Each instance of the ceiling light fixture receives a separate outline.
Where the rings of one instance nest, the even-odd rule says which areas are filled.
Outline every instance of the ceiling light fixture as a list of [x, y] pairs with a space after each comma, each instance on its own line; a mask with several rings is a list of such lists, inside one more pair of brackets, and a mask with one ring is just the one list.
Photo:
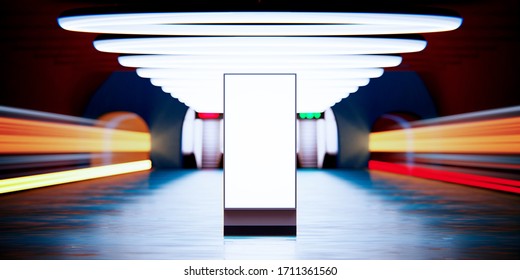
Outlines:
[[129, 56], [120, 56], [118, 59], [120, 64], [127, 67], [146, 68], [186, 68], [189, 66], [203, 68], [209, 65], [214, 67], [216, 65], [229, 68], [247, 65], [251, 67], [251, 65], [263, 67], [268, 66], [272, 68], [292, 68], [296, 67], [307, 68], [359, 68], [382, 67], [394, 67], [400, 64], [402, 60], [401, 56], [389, 55], [267, 55], [263, 56], [257, 55], [217, 55], [213, 56], [203, 55], [131, 55]]
[[[380, 77], [383, 73], [383, 68], [399, 66], [402, 58], [393, 54], [416, 52], [423, 50], [427, 43], [421, 39], [399, 38], [381, 38], [372, 35], [409, 34], [449, 31], [458, 28], [462, 22], [462, 18], [450, 16], [406, 14], [313, 12], [174, 12], [170, 13], [134, 13], [63, 16], [58, 19], [60, 26], [66, 30], [110, 34], [144, 35], [160, 37], [101, 39], [95, 41], [94, 45], [97, 50], [104, 52], [128, 54], [119, 58], [120, 65], [137, 68], [139, 77], [150, 78], [152, 83], [199, 112], [223, 112], [222, 78], [224, 73], [296, 73], [298, 81], [297, 112], [319, 112], [324, 111], [368, 83], [370, 78]], [[360, 35], [369, 37], [351, 37]]]
[[312, 12], [189, 12], [187, 13], [145, 13], [88, 15], [64, 17], [59, 18], [58, 22], [62, 28], [72, 31], [117, 34], [154, 35], [217, 36], [308, 36], [406, 34], [448, 31], [458, 28], [463, 20], [457, 17], [430, 15], [403, 14], [358, 13]]
[[[189, 80], [199, 80], [205, 77], [207, 78], [222, 79], [222, 72], [215, 70], [201, 70], [170, 68], [139, 68], [135, 70], [139, 76], [143, 78], [165, 78]], [[319, 79], [323, 80], [334, 79], [359, 78], [379, 78], [384, 72], [384, 70], [380, 68], [350, 68], [346, 69], [336, 69], [314, 70], [310, 69], [304, 70], [298, 72], [298, 77], [305, 79]]]
[[415, 52], [422, 51], [426, 46], [426, 41], [415, 39], [371, 38], [347, 37], [173, 37], [161, 38], [143, 38], [107, 39], [97, 40], [93, 43], [96, 49], [103, 52], [133, 54], [194, 55], [252, 55], [256, 56], [263, 55], [336, 55], [359, 54], [391, 54]]

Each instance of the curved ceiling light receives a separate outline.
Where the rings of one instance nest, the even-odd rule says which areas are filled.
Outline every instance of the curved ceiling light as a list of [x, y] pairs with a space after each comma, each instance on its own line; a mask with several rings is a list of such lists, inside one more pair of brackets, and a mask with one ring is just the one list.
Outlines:
[[[349, 96], [350, 93], [357, 91], [357, 86], [344, 89], [333, 89], [334, 91], [329, 92], [323, 89], [301, 91], [298, 92], [297, 106], [301, 112], [313, 110], [311, 109], [326, 110], [336, 103]], [[218, 94], [207, 94], [199, 92], [180, 92], [175, 88], [175, 92], [171, 93], [171, 96], [177, 99], [181, 102], [192, 108], [196, 108], [202, 112], [219, 112], [223, 105], [222, 93]], [[172, 89], [164, 88], [165, 93]]]
[[370, 38], [346, 37], [185, 37], [177, 37], [173, 38], [147, 38], [111, 39], [95, 40], [94, 45], [98, 51], [114, 53], [135, 54], [191, 55], [335, 55], [358, 54], [386, 54], [405, 53], [422, 51], [426, 46], [426, 41], [414, 39]]
[[[385, 55], [422, 51], [426, 46], [426, 41], [418, 39], [363, 37], [345, 37], [359, 35], [411, 34], [454, 30], [462, 24], [462, 18], [448, 16], [404, 14], [313, 12], [180, 12], [176, 13], [136, 13], [66, 16], [59, 18], [58, 22], [62, 28], [73, 31], [116, 34], [149, 35], [166, 35], [175, 37], [158, 37], [107, 39], [95, 40], [94, 45], [97, 51], [130, 54], [119, 58], [120, 65], [137, 68], [138, 76], [152, 79], [152, 83], [199, 112], [223, 112], [221, 80], [224, 73], [296, 73], [298, 78], [297, 112], [321, 112], [368, 83], [369, 79], [382, 76], [384, 67], [393, 67], [401, 64], [401, 57]], [[339, 35], [344, 37], [326, 37]]]
[[[222, 79], [223, 74], [221, 71], [213, 70], [201, 70], [185, 69], [151, 68], [139, 68], [135, 70], [139, 76], [143, 78], [164, 78], [190, 80], [199, 80], [202, 78], [207, 78]], [[298, 77], [306, 79], [320, 79], [324, 80], [335, 79], [360, 78], [379, 78], [384, 72], [384, 70], [380, 68], [349, 68], [347, 69], [337, 69], [315, 70], [311, 69], [298, 72]]]
[[[151, 83], [156, 86], [163, 87], [169, 87], [173, 88], [177, 87], [184, 88], [201, 88], [209, 89], [222, 88], [222, 79], [202, 79], [198, 80], [195, 84], [193, 80], [167, 79], [151, 79]], [[369, 82], [369, 78], [358, 78], [356, 79], [347, 79], [325, 80], [320, 80], [304, 79], [298, 82], [298, 86], [302, 87], [302, 89], [309, 88], [345, 87], [350, 86], [366, 86]]]
[[63, 17], [58, 20], [61, 27], [67, 30], [74, 31], [98, 33], [149, 35], [225, 36], [313, 36], [336, 35], [370, 35], [393, 34], [406, 34], [447, 31], [457, 29], [463, 21], [457, 17], [429, 15], [394, 14], [367, 13], [301, 12], [193, 12], [191, 13], [143, 13], [90, 15]]
[[117, 59], [121, 65], [128, 67], [163, 68], [184, 67], [184, 65], [195, 66], [202, 68], [207, 65], [225, 65], [229, 67], [233, 66], [254, 65], [263, 66], [268, 65], [272, 67], [291, 68], [297, 66], [326, 68], [330, 67], [347, 68], [395, 67], [401, 63], [402, 59], [400, 56], [380, 55], [311, 55], [304, 56], [292, 55], [275, 55], [271, 56], [247, 55], [217, 55], [213, 56], [195, 55], [131, 55], [129, 56], [121, 56]]
[[[317, 86], [313, 86], [307, 87], [298, 92], [299, 97], [310, 97], [312, 98], [315, 94], [318, 97], [323, 97], [341, 95], [345, 93], [352, 93], [358, 90], [361, 85], [349, 84], [338, 86], [327, 86], [323, 87]], [[161, 87], [163, 91], [171, 94], [176, 97], [184, 96], [188, 98], [192, 96], [195, 97], [203, 97], [208, 98], [216, 96], [219, 98], [223, 98], [223, 94], [222, 90], [216, 92], [212, 86], [204, 87], [183, 87], [165, 85]]]

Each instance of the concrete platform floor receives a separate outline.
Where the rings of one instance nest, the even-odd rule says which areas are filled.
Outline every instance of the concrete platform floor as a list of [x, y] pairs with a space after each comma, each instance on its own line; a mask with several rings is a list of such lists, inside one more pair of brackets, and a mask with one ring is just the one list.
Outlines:
[[224, 238], [222, 228], [222, 170], [200, 171], [177, 170], [144, 172], [14, 193], [0, 196], [0, 259], [7, 259], [427, 259], [520, 259], [520, 196], [374, 171], [325, 170], [298, 170], [298, 237], [270, 237]]

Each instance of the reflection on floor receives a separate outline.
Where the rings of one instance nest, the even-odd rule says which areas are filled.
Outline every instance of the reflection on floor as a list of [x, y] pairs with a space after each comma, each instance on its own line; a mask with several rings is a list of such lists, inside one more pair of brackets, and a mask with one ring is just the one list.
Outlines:
[[298, 172], [298, 234], [297, 238], [275, 237], [222, 238], [222, 171], [160, 171], [146, 172], [9, 194], [0, 196], [0, 258], [5, 259], [516, 259], [520, 258], [520, 196], [379, 172], [306, 170]]

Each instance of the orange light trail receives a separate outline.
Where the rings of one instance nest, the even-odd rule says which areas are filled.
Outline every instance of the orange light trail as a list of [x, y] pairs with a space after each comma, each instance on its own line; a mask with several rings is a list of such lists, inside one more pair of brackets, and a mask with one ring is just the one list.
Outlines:
[[411, 152], [434, 153], [467, 153], [486, 154], [490, 153], [497, 154], [520, 154], [520, 116], [500, 119], [475, 121], [462, 123], [437, 125], [432, 126], [370, 133], [369, 138], [369, 152]]
[[134, 172], [148, 170], [151, 168], [151, 160], [143, 160], [139, 161], [131, 162], [101, 166], [77, 169], [57, 172], [26, 176], [0, 180], [0, 194], [5, 193], [31, 189], [79, 181], [105, 177]]
[[95, 152], [149, 152], [151, 149], [151, 138], [149, 133], [122, 130], [80, 125], [57, 123], [42, 121], [29, 120], [0, 117], [0, 154], [68, 153]]

